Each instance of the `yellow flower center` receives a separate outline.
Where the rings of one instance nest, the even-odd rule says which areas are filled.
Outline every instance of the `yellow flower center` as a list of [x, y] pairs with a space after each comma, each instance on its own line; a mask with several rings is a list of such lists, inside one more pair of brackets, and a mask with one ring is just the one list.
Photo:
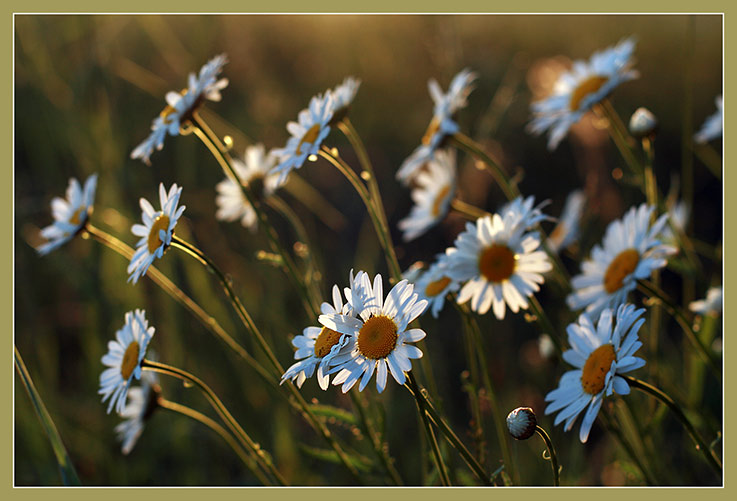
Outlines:
[[358, 336], [358, 347], [361, 354], [370, 359], [381, 359], [386, 357], [394, 350], [398, 338], [396, 325], [392, 319], [384, 315], [378, 315], [368, 319], [360, 330]]
[[140, 350], [138, 342], [133, 341], [127, 348], [123, 356], [120, 368], [122, 377], [124, 380], [128, 380], [138, 364], [139, 350]]
[[323, 326], [322, 329], [318, 337], [315, 342], [314, 349], [314, 353], [316, 357], [321, 358], [329, 354], [332, 348], [339, 342], [341, 335], [340, 333]]
[[84, 210], [84, 207], [80, 207], [74, 212], [69, 220], [70, 223], [75, 225], [79, 225], [81, 221], [81, 216]]
[[616, 256], [609, 265], [604, 276], [604, 288], [607, 293], [611, 294], [622, 288], [624, 279], [629, 275], [634, 272], [639, 262], [640, 256], [637, 250], [633, 249], [627, 249]]
[[432, 215], [437, 218], [440, 214], [442, 204], [445, 199], [448, 195], [451, 189], [450, 185], [447, 185], [439, 192], [433, 204], [432, 209]]
[[438, 280], [432, 282], [427, 285], [425, 291], [425, 295], [428, 297], [433, 297], [441, 293], [448, 285], [451, 281], [451, 279], [447, 277], [443, 277]]
[[148, 248], [149, 254], [153, 254], [163, 242], [161, 240], [159, 236], [159, 231], [162, 230], [167, 231], [169, 226], [170, 220], [166, 214], [162, 214], [156, 218], [152, 225], [148, 238]]
[[440, 127], [440, 121], [437, 117], [433, 117], [433, 118], [428, 127], [422, 139], [422, 144], [426, 146], [430, 145], [432, 138], [438, 131]]
[[[172, 106], [167, 104], [167, 106], [160, 112], [160, 116], [163, 120], [166, 125], [171, 122], [170, 116], [178, 110]], [[179, 94], [182, 96], [185, 96], [189, 90], [187, 88], [180, 90]], [[195, 106], [191, 107], [194, 108]]]
[[584, 391], [592, 395], [596, 395], [604, 389], [605, 381], [606, 376], [616, 358], [616, 356], [613, 345], [609, 344], [605, 344], [593, 351], [589, 356], [583, 368], [581, 379], [582, 386]]
[[478, 265], [481, 273], [489, 282], [501, 282], [511, 277], [515, 270], [516, 266], [516, 256], [507, 246], [495, 244], [484, 249], [480, 256]]
[[578, 85], [571, 94], [569, 105], [571, 111], [578, 111], [582, 101], [589, 94], [597, 92], [609, 79], [606, 77], [594, 75], [585, 80]]
[[319, 135], [321, 128], [320, 124], [314, 124], [304, 135], [301, 140], [296, 149], [297, 154], [302, 153], [301, 149], [303, 144], [308, 143], [311, 145], [315, 142]]

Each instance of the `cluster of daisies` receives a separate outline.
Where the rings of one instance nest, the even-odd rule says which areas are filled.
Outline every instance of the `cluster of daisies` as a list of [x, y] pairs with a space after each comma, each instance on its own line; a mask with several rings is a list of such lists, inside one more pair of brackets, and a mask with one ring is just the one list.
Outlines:
[[[350, 273], [348, 288], [332, 288], [332, 303], [322, 303], [318, 326], [310, 326], [293, 339], [295, 363], [283, 373], [281, 382], [294, 381], [299, 387], [314, 374], [322, 390], [332, 383], [346, 392], [358, 383], [359, 392], [365, 389], [375, 373], [378, 392], [385, 390], [389, 372], [400, 386], [406, 382], [413, 360], [424, 355], [413, 343], [424, 339], [425, 331], [408, 326], [427, 310], [437, 317], [449, 295], [480, 315], [492, 310], [497, 319], [504, 319], [507, 308], [514, 314], [527, 308], [553, 266], [549, 252], [561, 252], [577, 240], [586, 197], [580, 190], [570, 194], [551, 234], [544, 242], [539, 224], [555, 219], [543, 213], [546, 202], [536, 205], [534, 196], [515, 198], [495, 212], [472, 221], [427, 269], [412, 267], [385, 297], [381, 274], [371, 279], [366, 272]], [[577, 369], [564, 373], [558, 388], [547, 395], [547, 413], [560, 412], [554, 420], [569, 429], [584, 410], [580, 441], [585, 441], [605, 396], [630, 392], [623, 374], [644, 366], [644, 360], [633, 355], [642, 344], [636, 337], [645, 313], [627, 302], [638, 281], [666, 265], [688, 217], [688, 207], [675, 206], [668, 225], [668, 213], [655, 218], [655, 208], [644, 203], [610, 224], [600, 245], [596, 245], [571, 283], [573, 289], [566, 304], [581, 316], [567, 328], [569, 348], [561, 357]], [[344, 119], [361, 83], [351, 76], [335, 88], [313, 97], [295, 122], [286, 124], [290, 137], [284, 147], [268, 151], [260, 144], [247, 147], [243, 159], [231, 159], [236, 179], [227, 178], [216, 186], [217, 220], [240, 221], [243, 226], [255, 231], [258, 219], [243, 189], [261, 199], [273, 196], [292, 171], [321, 154], [321, 148], [332, 127]], [[457, 192], [456, 156], [447, 139], [460, 131], [454, 115], [465, 106], [477, 75], [467, 68], [454, 77], [446, 94], [434, 79], [429, 82], [434, 114], [420, 144], [400, 166], [395, 178], [412, 189], [413, 209], [398, 225], [406, 242], [419, 237], [445, 217]], [[593, 55], [589, 61], [575, 61], [571, 70], [561, 75], [550, 98], [532, 104], [531, 133], [549, 132], [548, 148], [555, 149], [573, 124], [623, 82], [639, 77], [633, 66], [634, 41], [627, 40]], [[143, 377], [146, 349], [154, 333], [141, 309], [125, 314], [125, 323], [108, 346], [99, 391], [109, 408], [127, 419], [117, 427], [126, 454], [142, 431], [144, 419], [157, 404], [159, 388], [154, 377]], [[185, 90], [166, 94], [166, 107], [152, 122], [150, 135], [130, 153], [148, 164], [154, 151], [162, 149], [166, 135], [176, 136], [197, 121], [197, 110], [206, 100], [218, 101], [229, 80], [218, 77], [228, 59], [222, 54], [205, 63], [198, 75], [190, 74]], [[136, 283], [174, 242], [174, 230], [186, 207], [179, 205], [182, 187], [159, 185], [159, 210], [146, 199], [140, 198], [142, 224], [134, 224], [131, 231], [139, 240], [127, 270], [130, 282]], [[82, 187], [75, 178], [70, 181], [66, 199], [52, 200], [53, 223], [40, 232], [47, 241], [37, 251], [46, 255], [86, 229], [93, 207], [97, 176], [93, 174]], [[694, 140], [704, 142], [721, 136], [722, 97], [717, 98], [718, 113], [708, 119]], [[693, 311], [705, 315], [721, 309], [721, 288], [713, 288], [704, 300], [690, 304]], [[645, 132], [656, 127], [653, 115], [639, 109], [631, 121], [632, 131]], [[141, 387], [130, 388], [135, 380], [141, 381]]]

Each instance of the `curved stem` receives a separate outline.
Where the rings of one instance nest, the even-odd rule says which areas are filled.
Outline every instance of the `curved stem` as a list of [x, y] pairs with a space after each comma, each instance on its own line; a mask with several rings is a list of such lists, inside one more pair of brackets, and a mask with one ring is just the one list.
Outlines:
[[255, 463], [253, 458], [248, 456], [243, 449], [233, 437], [221, 426], [211, 418], [195, 410], [180, 404], [165, 399], [161, 396], [157, 402], [158, 406], [169, 411], [180, 414], [199, 422], [214, 431], [223, 438], [239, 457], [246, 466], [259, 480], [263, 485], [273, 485], [273, 482], [260, 471]]
[[261, 447], [255, 443], [240, 425], [209, 386], [195, 376], [187, 372], [172, 366], [144, 359], [141, 363], [142, 370], [149, 370], [179, 378], [198, 387], [204, 394], [223, 421], [227, 424], [234, 436], [238, 438], [246, 449], [251, 451], [255, 456], [256, 460], [264, 470], [270, 473], [280, 485], [288, 485]]
[[511, 200], [520, 195], [519, 189], [512, 182], [498, 161], [494, 159], [477, 143], [474, 140], [460, 132], [458, 132], [448, 138], [452, 143], [478, 159], [483, 163], [489, 173], [494, 177], [507, 198]]
[[491, 216], [492, 214], [475, 206], [467, 203], [457, 198], [452, 199], [450, 204], [451, 208], [460, 214], [465, 218], [470, 221], [475, 221], [480, 218], [487, 216]]
[[666, 405], [675, 414], [696, 444], [696, 448], [702, 452], [705, 458], [710, 465], [721, 477], [722, 473], [722, 462], [713, 450], [704, 441], [696, 430], [692, 423], [688, 419], [678, 404], [662, 391], [655, 387], [645, 382], [631, 376], [623, 375], [621, 376], [632, 386], [658, 399]]
[[544, 441], [548, 451], [553, 471], [553, 476], [554, 486], [559, 486], [559, 469], [557, 457], [555, 450], [553, 446], [552, 441], [547, 433], [543, 428], [538, 425], [536, 425], [535, 431]]
[[[171, 246], [183, 250], [206, 266], [218, 278], [238, 316], [249, 331], [253, 334], [277, 373], [277, 377], [285, 372], [262, 334], [233, 290], [230, 282], [214, 263], [199, 249], [173, 235]], [[357, 481], [361, 480], [357, 470], [335, 439], [323, 423], [316, 418], [299, 391], [290, 383], [286, 383], [289, 390], [299, 405], [304, 415], [310, 423], [332, 447], [344, 465], [351, 473]]]

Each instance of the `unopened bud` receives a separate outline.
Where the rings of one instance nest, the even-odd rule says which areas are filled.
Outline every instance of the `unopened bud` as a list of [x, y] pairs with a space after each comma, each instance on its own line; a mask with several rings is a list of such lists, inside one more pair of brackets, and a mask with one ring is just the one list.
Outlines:
[[633, 114], [629, 123], [629, 130], [632, 135], [637, 138], [641, 138], [652, 135], [656, 132], [658, 124], [654, 115], [647, 109], [643, 107], [639, 107]]
[[519, 407], [508, 414], [506, 421], [508, 429], [513, 438], [520, 440], [525, 440], [531, 437], [535, 432], [537, 424], [536, 417], [531, 407]]

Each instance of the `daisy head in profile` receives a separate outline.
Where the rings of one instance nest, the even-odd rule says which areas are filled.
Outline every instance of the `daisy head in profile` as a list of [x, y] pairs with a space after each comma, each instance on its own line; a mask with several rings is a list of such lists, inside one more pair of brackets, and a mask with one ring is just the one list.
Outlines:
[[356, 96], [361, 80], [351, 76], [345, 78], [343, 82], [334, 88], [331, 92], [333, 98], [332, 103], [333, 116], [330, 122], [331, 125], [338, 123], [347, 115], [351, 104]]
[[528, 231], [529, 213], [509, 210], [503, 215], [495, 214], [480, 218], [474, 223], [466, 223], [466, 230], [457, 237], [453, 247], [446, 250], [449, 277], [463, 284], [458, 297], [459, 304], [471, 301], [472, 310], [484, 315], [493, 305], [494, 316], [503, 320], [507, 306], [515, 313], [528, 307], [528, 299], [544, 281], [543, 274], [553, 268], [546, 253], [540, 249], [541, 242], [538, 232]]
[[645, 360], [633, 355], [643, 345], [638, 339], [638, 332], [645, 319], [641, 318], [645, 309], [636, 309], [632, 304], [620, 305], [616, 312], [616, 319], [611, 309], [603, 309], [595, 326], [589, 314], [583, 313], [576, 323], [570, 324], [567, 329], [569, 343], [572, 347], [561, 355], [564, 360], [575, 367], [575, 370], [567, 371], [561, 378], [558, 388], [552, 391], [544, 399], [549, 403], [545, 410], [545, 415], [560, 411], [554, 422], [555, 426], [565, 421], [564, 430], [569, 431], [580, 413], [585, 412], [580, 429], [579, 437], [581, 442], [587, 441], [591, 428], [605, 397], [615, 393], [625, 395], [631, 393], [627, 381], [620, 375], [645, 366]]
[[141, 378], [141, 386], [131, 388], [128, 392], [126, 405], [119, 415], [125, 419], [114, 428], [121, 445], [122, 453], [126, 455], [131, 452], [143, 432], [146, 422], [158, 405], [160, 390], [158, 383], [158, 378], [155, 372], [143, 371]]
[[[288, 368], [282, 376], [280, 384], [291, 379], [300, 389], [306, 379], [313, 376], [317, 367], [317, 380], [321, 389], [326, 390], [329, 385], [329, 370], [335, 357], [350, 352], [350, 336], [336, 331], [324, 326], [318, 327], [306, 327], [301, 335], [296, 337], [291, 341], [295, 348], [294, 358], [299, 361]], [[321, 305], [321, 315], [352, 315], [350, 303], [344, 303], [338, 285], [333, 286], [333, 304], [325, 302]]]
[[552, 95], [531, 105], [533, 117], [528, 127], [529, 131], [537, 135], [549, 130], [548, 149], [554, 150], [565, 136], [572, 125], [579, 121], [587, 111], [606, 97], [623, 82], [638, 78], [639, 73], [632, 68], [634, 62], [632, 56], [635, 45], [634, 39], [625, 39], [614, 46], [593, 54], [588, 61], [576, 61], [570, 70], [563, 73], [555, 83]]
[[412, 281], [420, 300], [424, 300], [428, 301], [428, 308], [431, 312], [433, 317], [437, 318], [444, 305], [446, 297], [450, 293], [458, 291], [460, 287], [460, 283], [449, 276], [448, 267], [448, 258], [446, 254], [441, 254], [433, 264], [425, 271]]
[[110, 399], [107, 411], [109, 414], [113, 408], [119, 413], [125, 408], [126, 398], [133, 379], [141, 379], [142, 370], [140, 365], [144, 359], [149, 342], [155, 331], [154, 327], [149, 327], [145, 315], [145, 310], [137, 310], [126, 313], [124, 326], [116, 334], [116, 339], [108, 343], [108, 352], [102, 358], [102, 363], [107, 367], [100, 376], [100, 388], [98, 393], [103, 395], [102, 402]]
[[330, 122], [333, 117], [334, 109], [332, 92], [328, 91], [324, 94], [320, 94], [312, 98], [308, 108], [301, 111], [298, 116], [298, 122], [288, 122], [287, 129], [291, 135], [285, 147], [273, 150], [273, 154], [278, 157], [278, 164], [275, 168], [275, 172], [280, 174], [279, 184], [283, 183], [292, 170], [300, 168], [308, 158], [312, 158], [318, 155], [321, 144], [330, 132]]
[[227, 78], [217, 79], [223, 67], [227, 62], [226, 56], [221, 54], [208, 61], [200, 70], [199, 74], [190, 73], [187, 87], [179, 92], [173, 91], [168, 92], [165, 97], [167, 105], [151, 124], [151, 133], [133, 151], [130, 155], [132, 159], [141, 158], [146, 164], [150, 165], [150, 157], [154, 150], [161, 150], [167, 133], [172, 136], [178, 135], [182, 124], [186, 122], [205, 100], [209, 100], [217, 102], [221, 100], [220, 91], [228, 85]]
[[[278, 187], [280, 175], [272, 171], [276, 165], [277, 159], [273, 152], [266, 153], [263, 144], [248, 146], [243, 160], [233, 158], [233, 166], [241, 183], [248, 187], [256, 198], [260, 200], [271, 196]], [[243, 194], [241, 187], [228, 177], [216, 185], [217, 192], [216, 201], [217, 208], [216, 219], [229, 222], [240, 220], [242, 225], [253, 232], [257, 230], [258, 220], [254, 209]]]
[[398, 222], [398, 227], [403, 233], [403, 241], [411, 241], [423, 234], [430, 228], [441, 221], [447, 215], [452, 200], [456, 193], [456, 166], [454, 150], [437, 150], [427, 165], [427, 169], [419, 173], [415, 178], [416, 183], [412, 190], [411, 195], [414, 204], [408, 216]]
[[443, 93], [442, 89], [435, 79], [431, 79], [428, 84], [429, 91], [434, 103], [433, 117], [421, 141], [420, 145], [402, 164], [396, 174], [396, 178], [405, 184], [409, 183], [413, 178], [433, 157], [436, 150], [442, 145], [445, 138], [459, 131], [459, 126], [454, 120], [455, 113], [460, 109], [466, 106], [468, 96], [473, 89], [473, 83], [478, 75], [468, 69], [464, 69], [453, 78], [447, 93]]
[[46, 255], [70, 240], [83, 229], [88, 220], [93, 208], [97, 179], [97, 173], [86, 179], [83, 189], [76, 178], [71, 178], [66, 192], [66, 200], [56, 196], [52, 201], [51, 205], [54, 222], [41, 230], [41, 236], [48, 241], [36, 249], [40, 255]]
[[572, 245], [578, 238], [580, 230], [579, 226], [582, 215], [585, 202], [585, 196], [582, 190], [575, 190], [568, 195], [560, 217], [558, 223], [550, 234], [547, 240], [547, 244], [552, 251], [558, 253], [563, 250]]
[[712, 287], [707, 291], [706, 298], [689, 303], [689, 309], [695, 313], [706, 315], [718, 316], [722, 311], [722, 301], [723, 291], [721, 286], [716, 287]]
[[721, 137], [723, 132], [723, 99], [720, 94], [715, 100], [717, 111], [706, 119], [700, 130], [694, 135], [694, 140], [698, 143], [706, 143], [714, 139]]
[[406, 280], [399, 281], [384, 298], [382, 276], [377, 274], [372, 284], [367, 274], [361, 270], [351, 281], [350, 293], [346, 295], [351, 303], [352, 315], [324, 314], [319, 317], [320, 324], [350, 337], [349, 352], [334, 357], [332, 363], [336, 366], [332, 371], [338, 373], [333, 380], [333, 385], [341, 385], [344, 394], [359, 381], [359, 391], [363, 391], [376, 372], [376, 389], [382, 393], [386, 385], [389, 372], [400, 386], [406, 382], [406, 372], [411, 371], [411, 359], [421, 358], [423, 354], [417, 347], [411, 344], [424, 338], [426, 334], [422, 329], [408, 329], [409, 324], [424, 312], [428, 301], [419, 299], [413, 285]]
[[571, 283], [573, 291], [567, 298], [567, 304], [574, 311], [584, 308], [586, 312], [595, 317], [605, 308], [615, 308], [619, 305], [625, 303], [629, 292], [635, 289], [637, 280], [649, 277], [654, 270], [664, 267], [667, 263], [667, 257], [677, 252], [675, 247], [662, 244], [659, 239], [667, 220], [667, 214], [662, 215], [651, 226], [650, 219], [656, 208], [643, 204], [638, 207], [632, 207], [621, 220], [616, 220], [608, 226], [601, 245], [594, 246], [590, 258], [582, 263], [582, 273], [572, 278]]
[[177, 207], [182, 189], [175, 184], [172, 185], [168, 193], [165, 189], [163, 183], [159, 185], [159, 198], [161, 209], [156, 211], [151, 204], [144, 198], [139, 199], [142, 212], [143, 224], [134, 224], [131, 231], [135, 235], [141, 237], [127, 270], [129, 276], [128, 281], [137, 282], [140, 277], [144, 275], [155, 259], [161, 258], [171, 243], [173, 232], [178, 220], [185, 209], [185, 206]]

